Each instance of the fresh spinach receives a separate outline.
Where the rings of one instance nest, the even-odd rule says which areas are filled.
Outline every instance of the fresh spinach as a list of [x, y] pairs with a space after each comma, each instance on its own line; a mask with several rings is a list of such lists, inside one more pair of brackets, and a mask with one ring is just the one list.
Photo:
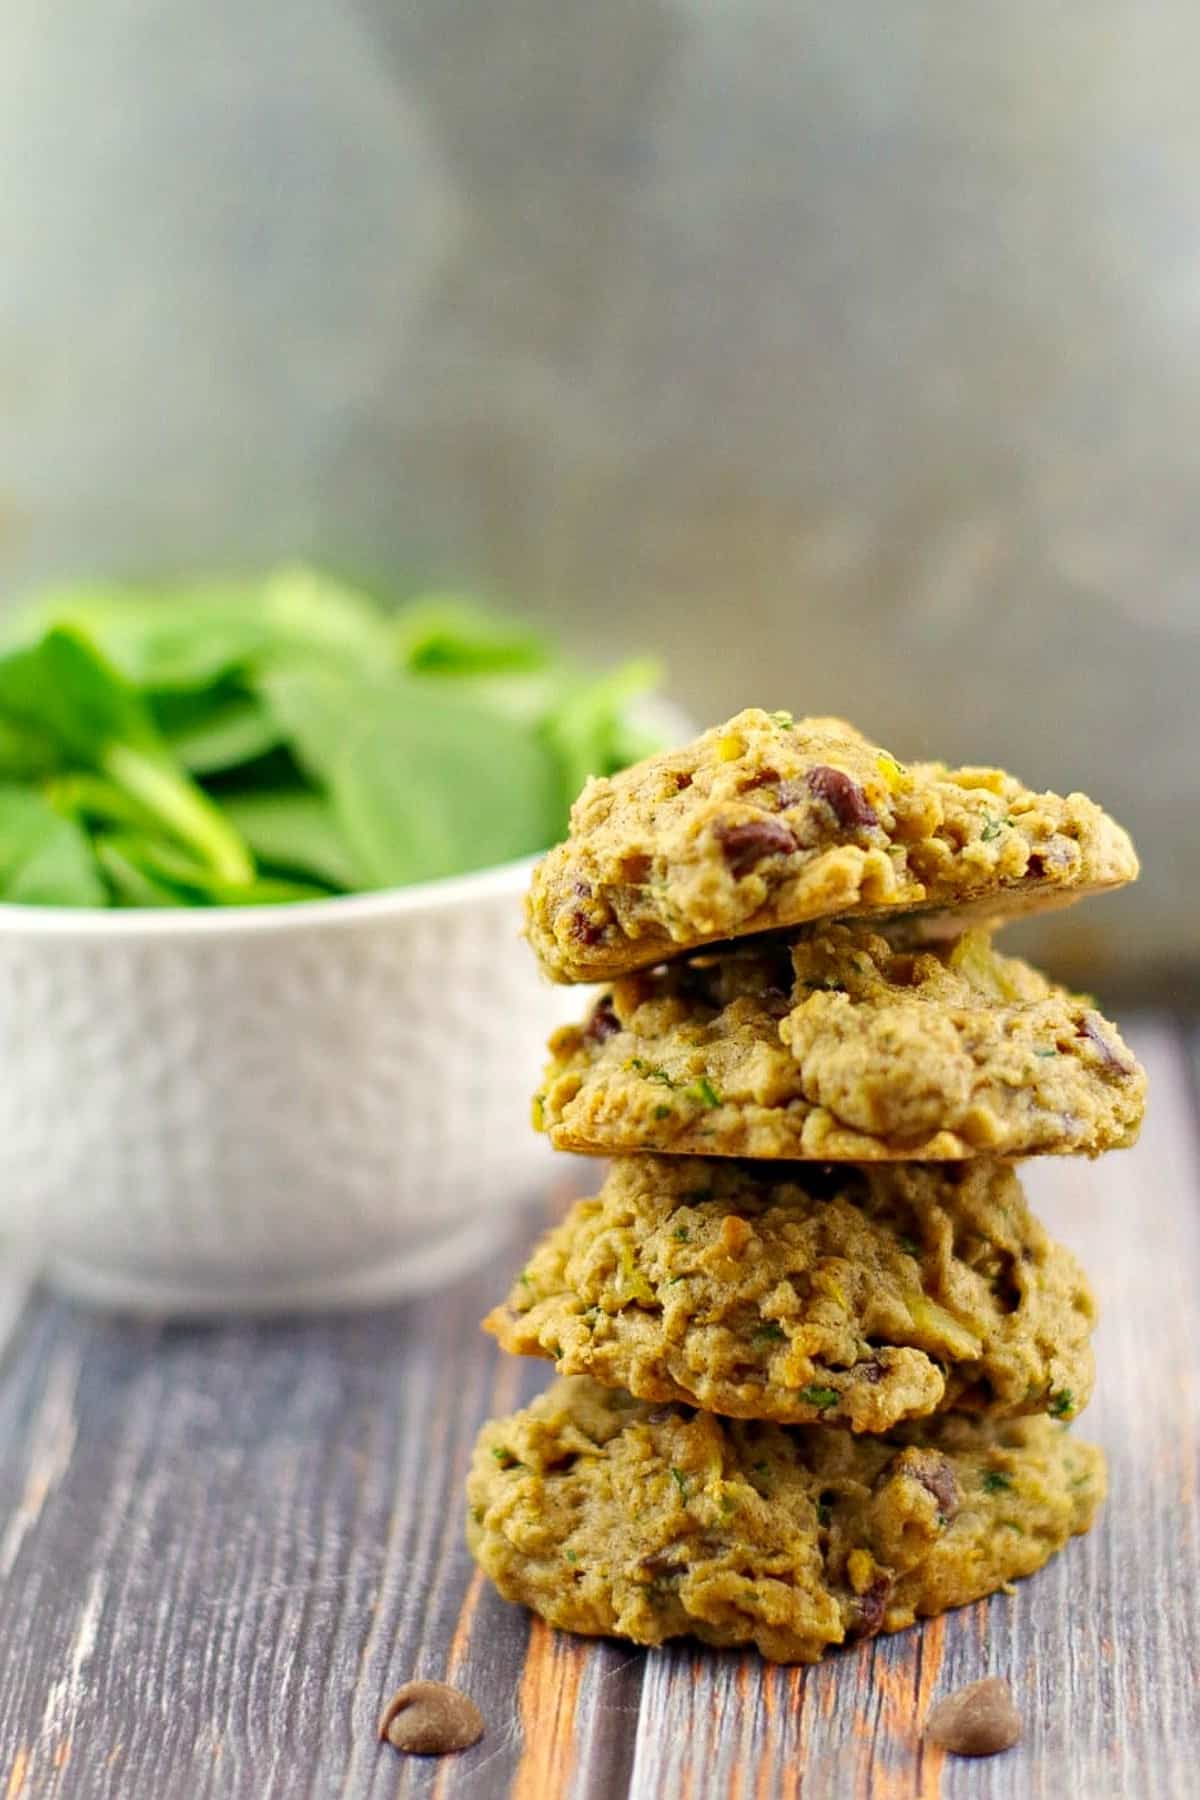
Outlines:
[[611, 774], [627, 760], [635, 760], [649, 748], [643, 741], [632, 758], [626, 758], [620, 737], [631, 705], [657, 684], [660, 672], [657, 662], [646, 657], [625, 663], [599, 679], [590, 682], [580, 679], [569, 685], [546, 716], [544, 727], [546, 738], [559, 763], [564, 803], [568, 806], [590, 776]]
[[609, 773], [660, 744], [636, 722], [636, 701], [656, 679], [654, 665], [640, 660], [590, 679], [529, 626], [455, 595], [421, 597], [391, 614], [349, 584], [306, 568], [285, 568], [256, 581], [202, 583], [159, 589], [89, 587], [47, 595], [8, 626], [0, 671], [0, 898], [30, 904], [150, 906], [264, 904], [416, 882], [465, 872], [541, 850], [565, 832], [569, 803], [587, 775]]
[[0, 716], [0, 780], [34, 780], [49, 774], [61, 765], [60, 753], [52, 736], [30, 724]]
[[228, 881], [171, 842], [145, 833], [128, 832], [109, 835], [100, 840], [102, 850], [160, 893], [173, 895], [175, 905], [258, 905], [327, 897], [329, 888], [268, 875], [257, 875], [246, 881]]
[[178, 587], [168, 597], [152, 591], [111, 587], [86, 588], [47, 595], [18, 620], [18, 630], [41, 632], [61, 626], [81, 634], [139, 690], [150, 693], [202, 692], [239, 669], [270, 644], [269, 627], [250, 590], [224, 585]]
[[538, 634], [454, 596], [437, 596], [416, 602], [403, 609], [396, 619], [396, 642], [399, 665], [420, 672], [454, 674], [524, 672], [543, 669], [551, 659], [547, 644]]
[[54, 626], [36, 644], [0, 659], [0, 711], [16, 722], [40, 730], [58, 742], [66, 759], [100, 774], [150, 811], [166, 831], [186, 844], [223, 879], [235, 883], [253, 878], [252, 858], [214, 803], [172, 757], [143, 699], [93, 645], [73, 628]]
[[207, 693], [154, 697], [153, 714], [172, 752], [193, 776], [210, 776], [251, 764], [278, 747], [281, 741], [276, 725], [264, 706], [252, 694], [219, 688]]
[[477, 710], [429, 685], [398, 674], [384, 680], [349, 683], [315, 672], [280, 672], [265, 677], [261, 689], [274, 717], [307, 772], [328, 794], [336, 821], [368, 886], [400, 885], [467, 871], [537, 850], [552, 840], [558, 822], [557, 771], [534, 730], [502, 715]]
[[0, 786], [0, 902], [29, 905], [103, 906], [107, 897], [86, 834], [72, 819], [63, 816], [38, 794], [22, 787]]
[[222, 802], [227, 817], [249, 846], [262, 867], [304, 875], [331, 888], [350, 891], [368, 884], [339, 827], [331, 803], [322, 793], [298, 788], [229, 794]]

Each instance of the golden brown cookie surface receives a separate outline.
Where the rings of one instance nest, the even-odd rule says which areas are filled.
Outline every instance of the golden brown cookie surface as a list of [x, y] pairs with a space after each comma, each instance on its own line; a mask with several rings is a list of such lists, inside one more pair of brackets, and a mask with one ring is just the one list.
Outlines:
[[726, 1415], [795, 1424], [821, 1421], [873, 1433], [950, 1406], [1004, 1417], [1045, 1410], [1069, 1418], [1086, 1406], [1093, 1380], [1094, 1299], [1078, 1263], [1030, 1214], [1015, 1173], [1004, 1164], [818, 1168], [641, 1156], [617, 1158], [597, 1199], [580, 1201], [535, 1250], [506, 1301], [484, 1323], [510, 1353], [552, 1357], [563, 1374], [587, 1375], [649, 1401], [680, 1401]]
[[534, 1115], [557, 1147], [596, 1153], [651, 1149], [679, 1153], [826, 1160], [959, 1160], [970, 1157], [1104, 1151], [1135, 1140], [1144, 1110], [1145, 1075], [1117, 1031], [1087, 1000], [1056, 987], [1028, 965], [996, 953], [983, 933], [970, 933], [956, 943], [899, 949], [870, 924], [825, 925], [701, 955], [623, 979], [595, 1004], [584, 1024], [557, 1031]]
[[1037, 794], [1003, 771], [925, 763], [905, 767], [842, 720], [800, 719], [750, 708], [681, 749], [655, 756], [615, 776], [589, 782], [573, 808], [570, 838], [547, 855], [535, 873], [527, 907], [527, 933], [544, 969], [558, 981], [595, 981], [644, 967], [708, 943], [823, 918], [959, 908], [984, 919], [1054, 906], [1135, 878], [1138, 862], [1127, 833], [1084, 795]]
[[673, 1407], [655, 1408], [579, 1377], [557, 1381], [525, 1411], [484, 1426], [468, 1482], [468, 1541], [474, 1557], [506, 1598], [529, 1606], [558, 1628], [655, 1644], [686, 1633], [722, 1647], [752, 1643], [772, 1661], [812, 1662], [831, 1645], [892, 1630], [974, 1600], [1038, 1568], [1092, 1522], [1105, 1490], [1103, 1455], [1045, 1416], [996, 1424], [952, 1415], [878, 1440], [828, 1428], [731, 1422]]

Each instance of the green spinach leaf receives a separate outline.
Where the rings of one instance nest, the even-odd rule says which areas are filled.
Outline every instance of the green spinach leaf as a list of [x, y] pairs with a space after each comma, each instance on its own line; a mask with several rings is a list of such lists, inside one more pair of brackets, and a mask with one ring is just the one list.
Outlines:
[[325, 676], [291, 673], [268, 678], [262, 691], [300, 761], [329, 796], [337, 821], [369, 885], [381, 888], [461, 873], [534, 852], [552, 840], [560, 814], [558, 775], [551, 755], [529, 727], [438, 693], [435, 685], [401, 677], [385, 682], [341, 684]]
[[328, 898], [328, 887], [268, 876], [252, 876], [248, 881], [228, 881], [190, 856], [175, 843], [143, 833], [112, 833], [98, 842], [98, 850], [107, 869], [119, 867], [159, 893], [173, 895], [175, 904], [241, 906], [287, 903], [303, 899]]
[[543, 850], [566, 829], [568, 805], [588, 774], [607, 774], [659, 745], [637, 727], [631, 706], [657, 674], [653, 663], [638, 661], [593, 679], [573, 668], [539, 632], [456, 595], [426, 594], [391, 616], [349, 584], [296, 566], [253, 581], [212, 581], [156, 588], [84, 587], [48, 595], [3, 635], [11, 648], [0, 656], [0, 784], [25, 797], [0, 823], [8, 886], [82, 904], [193, 905], [260, 903], [414, 882], [460, 873]]
[[589, 777], [611, 774], [623, 764], [618, 747], [629, 707], [657, 684], [661, 670], [652, 658], [631, 660], [597, 678], [576, 680], [547, 716], [544, 729], [560, 765], [564, 806], [568, 808]]
[[0, 902], [29, 905], [93, 906], [105, 904], [105, 892], [86, 833], [75, 822], [59, 813], [37, 794], [25, 788], [0, 785]]
[[29, 724], [0, 716], [0, 780], [35, 780], [50, 774], [61, 765], [61, 752], [52, 735]]
[[545, 640], [537, 633], [456, 596], [440, 595], [414, 600], [399, 611], [395, 623], [395, 639], [399, 662], [412, 671], [455, 674], [537, 670], [546, 666], [551, 657]]
[[153, 711], [171, 751], [193, 776], [208, 776], [239, 768], [268, 754], [281, 743], [278, 730], [263, 706], [249, 693], [219, 688], [203, 693], [165, 699], [157, 696]]
[[337, 822], [332, 805], [324, 795], [305, 789], [265, 790], [243, 794], [229, 793], [222, 799], [226, 816], [251, 848], [259, 863], [275, 870], [288, 871], [310, 876], [330, 887], [348, 891], [365, 885], [363, 876]]
[[270, 627], [254, 589], [233, 584], [204, 584], [163, 590], [114, 587], [88, 587], [48, 594], [18, 621], [18, 627], [39, 637], [47, 630], [63, 626], [86, 637], [134, 686], [146, 692], [174, 693], [204, 690], [241, 669], [270, 642]]
[[0, 714], [54, 736], [70, 761], [99, 772], [154, 814], [167, 830], [186, 844], [222, 878], [238, 883], [253, 877], [252, 858], [214, 803], [172, 758], [143, 700], [106, 659], [75, 630], [53, 627], [35, 645], [0, 658]]

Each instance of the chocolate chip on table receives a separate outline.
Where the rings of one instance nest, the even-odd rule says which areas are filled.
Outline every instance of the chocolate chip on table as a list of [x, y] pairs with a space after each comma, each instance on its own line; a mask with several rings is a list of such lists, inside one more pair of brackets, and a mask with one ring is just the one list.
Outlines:
[[1022, 1721], [1007, 1684], [1003, 1679], [993, 1677], [966, 1685], [937, 1703], [928, 1715], [924, 1730], [925, 1739], [935, 1745], [962, 1756], [988, 1756], [1013, 1747], [1022, 1735]]
[[740, 877], [746, 874], [764, 857], [774, 854], [789, 854], [797, 848], [796, 836], [785, 822], [771, 815], [757, 819], [721, 826], [718, 831], [724, 857], [734, 875]]
[[418, 1754], [438, 1755], [466, 1749], [478, 1741], [486, 1728], [483, 1716], [469, 1697], [451, 1686], [434, 1681], [416, 1680], [405, 1684], [394, 1693], [385, 1706], [379, 1720], [378, 1735], [398, 1750]]
[[807, 772], [806, 781], [811, 792], [829, 806], [841, 826], [846, 829], [878, 826], [878, 818], [863, 789], [845, 772], [826, 765], [818, 765]]

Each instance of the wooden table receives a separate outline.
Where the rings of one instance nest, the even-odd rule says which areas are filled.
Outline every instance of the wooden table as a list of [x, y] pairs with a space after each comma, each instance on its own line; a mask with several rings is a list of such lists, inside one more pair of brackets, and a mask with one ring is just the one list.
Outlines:
[[[1113, 1492], [1100, 1526], [1010, 1598], [1002, 1597], [805, 1670], [770, 1669], [752, 1655], [712, 1654], [686, 1644], [657, 1654], [557, 1637], [502, 1601], [473, 1573], [462, 1546], [461, 1483], [480, 1419], [519, 1403], [543, 1383], [547, 1370], [499, 1356], [475, 1328], [550, 1204], [530, 1208], [515, 1230], [510, 1259], [425, 1302], [354, 1317], [203, 1329], [112, 1322], [22, 1288], [15, 1270], [0, 1296], [0, 1800], [255, 1800], [412, 1795], [452, 1800], [597, 1800], [629, 1794], [640, 1800], [898, 1800], [988, 1796], [1027, 1800], [1149, 1800], [1200, 1793], [1200, 1536], [1197, 1511], [1200, 1313], [1200, 1135], [1184, 1030], [1152, 1019], [1131, 1032], [1151, 1071], [1153, 1104], [1140, 1148], [1096, 1163], [1047, 1158], [1027, 1173], [1046, 1222], [1084, 1256], [1103, 1298], [1098, 1394], [1083, 1425], [1110, 1453]], [[484, 1742], [458, 1759], [403, 1759], [373, 1738], [381, 1699], [412, 1674], [448, 1678], [476, 1696], [489, 1723]], [[1012, 1679], [1028, 1725], [1022, 1747], [987, 1764], [958, 1762], [919, 1748], [919, 1728], [932, 1697], [988, 1672]]]

